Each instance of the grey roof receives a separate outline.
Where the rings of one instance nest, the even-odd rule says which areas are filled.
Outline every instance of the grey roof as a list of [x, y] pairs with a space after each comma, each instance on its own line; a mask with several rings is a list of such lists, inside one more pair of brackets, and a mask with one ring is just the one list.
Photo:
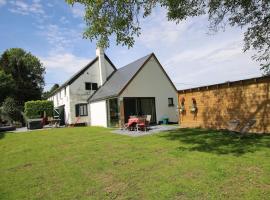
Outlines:
[[145, 63], [153, 54], [149, 54], [149, 55], [143, 57], [121, 68], [114, 72], [104, 85], [99, 88], [89, 99], [90, 102], [109, 98], [110, 97], [114, 97], [118, 96], [121, 92], [128, 84], [133, 78], [140, 69]]

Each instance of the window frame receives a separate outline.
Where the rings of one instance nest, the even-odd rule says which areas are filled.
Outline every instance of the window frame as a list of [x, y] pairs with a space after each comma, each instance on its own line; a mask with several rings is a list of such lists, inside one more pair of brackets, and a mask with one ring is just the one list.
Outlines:
[[170, 97], [168, 99], [168, 106], [170, 107], [174, 107], [174, 98]]
[[[75, 107], [75, 116], [77, 117], [81, 117], [88, 116], [88, 104], [86, 103], [79, 103], [81, 104], [76, 104]], [[82, 111], [81, 109], [82, 107]]]
[[[98, 84], [93, 82], [85, 82], [85, 90], [91, 91], [95, 91], [98, 90]], [[95, 84], [95, 89], [93, 89], [94, 87]], [[88, 87], [89, 85], [89, 89]]]

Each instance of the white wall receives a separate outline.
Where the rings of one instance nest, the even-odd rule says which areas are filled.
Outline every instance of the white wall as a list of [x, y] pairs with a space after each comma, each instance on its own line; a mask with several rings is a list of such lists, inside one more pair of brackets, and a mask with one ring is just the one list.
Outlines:
[[[156, 109], [156, 113], [157, 121], [161, 120], [163, 116], [168, 116], [171, 122], [178, 122], [177, 101], [177, 93], [166, 76], [163, 72], [158, 63], [153, 56], [146, 64], [124, 91], [120, 96], [121, 98], [126, 97], [155, 97]], [[174, 107], [168, 107], [168, 98], [173, 98], [174, 103]]]
[[69, 123], [70, 109], [70, 102], [69, 104], [70, 96], [70, 88], [68, 84], [67, 86], [63, 88], [53, 96], [47, 99], [54, 102], [54, 107], [65, 106], [65, 119], [66, 123]]
[[[89, 82], [98, 83], [99, 88], [100, 86], [100, 78], [98, 62], [97, 60], [94, 64], [90, 67], [80, 76], [71, 84], [67, 86], [66, 96], [64, 98], [64, 88], [49, 99], [49, 100], [53, 100], [54, 104], [54, 107], [59, 107], [57, 106], [65, 105], [66, 119], [67, 124], [71, 124], [75, 123], [77, 118], [76, 117], [75, 105], [78, 104], [83, 103], [87, 103], [87, 100], [94, 92], [95, 91], [85, 90], [85, 82]], [[80, 117], [79, 123], [85, 123], [90, 124], [90, 111], [91, 111], [88, 107], [88, 116]], [[109, 64], [107, 60], [105, 60], [105, 65], [107, 69], [108, 76], [114, 71], [113, 67]], [[61, 93], [61, 98], [60, 96]]]
[[101, 101], [90, 103], [91, 117], [91, 125], [94, 126], [100, 126], [107, 127], [107, 109], [106, 100], [102, 101]]

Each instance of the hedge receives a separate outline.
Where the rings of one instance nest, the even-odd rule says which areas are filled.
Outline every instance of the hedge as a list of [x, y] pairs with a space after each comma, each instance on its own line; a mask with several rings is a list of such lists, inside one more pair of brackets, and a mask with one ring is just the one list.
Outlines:
[[46, 116], [51, 117], [53, 116], [53, 110], [54, 106], [52, 101], [42, 100], [39, 100], [35, 101], [30, 101], [26, 102], [24, 107], [25, 109], [25, 115], [29, 118], [40, 118], [42, 116], [43, 112], [46, 112]]

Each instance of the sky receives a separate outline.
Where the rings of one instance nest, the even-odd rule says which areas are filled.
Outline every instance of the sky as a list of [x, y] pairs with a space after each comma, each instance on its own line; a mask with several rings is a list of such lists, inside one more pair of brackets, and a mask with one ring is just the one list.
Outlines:
[[[244, 31], [236, 27], [231, 28], [229, 27], [224, 31], [220, 31], [214, 34], [209, 32], [208, 28], [209, 24], [206, 16], [202, 16], [188, 19], [178, 24], [174, 22], [169, 22], [166, 18], [166, 10], [157, 7], [149, 17], [141, 20], [141, 25], [142, 29], [140, 37], [136, 38], [135, 47], [129, 48], [115, 45], [113, 39], [110, 43], [110, 47], [104, 51], [118, 69], [119, 68], [141, 57], [154, 52], [162, 65], [178, 89], [185, 89], [200, 86], [257, 77], [262, 75], [259, 64], [251, 59], [254, 52], [249, 52], [243, 53], [243, 35]], [[95, 58], [96, 43], [87, 39], [83, 39], [82, 34], [85, 28], [85, 24], [83, 19], [84, 9], [81, 5], [77, 4], [70, 6], [63, 0], [0, 0], [0, 55], [8, 48], [22, 48], [38, 57], [46, 68], [45, 81], [45, 90], [50, 89], [54, 83], [62, 84], [73, 74], [78, 71], [93, 59]]]

